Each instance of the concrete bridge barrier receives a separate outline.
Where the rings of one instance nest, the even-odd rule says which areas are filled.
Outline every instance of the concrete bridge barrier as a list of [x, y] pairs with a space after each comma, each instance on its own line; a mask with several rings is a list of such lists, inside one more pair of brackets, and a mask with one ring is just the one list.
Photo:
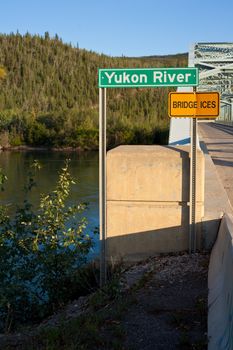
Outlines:
[[[189, 219], [189, 146], [174, 147], [170, 146], [120, 146], [108, 152], [107, 158], [107, 259], [123, 259], [129, 262], [137, 261], [158, 253], [176, 252], [188, 249]], [[200, 149], [197, 153], [197, 247], [200, 248], [202, 244], [201, 229], [201, 222], [204, 212], [204, 157]]]
[[221, 222], [221, 224], [216, 242], [212, 250], [210, 260], [208, 281], [209, 295], [208, 304], [209, 308], [208, 315], [208, 333], [209, 341], [208, 350], [233, 350], [233, 214], [225, 214]]

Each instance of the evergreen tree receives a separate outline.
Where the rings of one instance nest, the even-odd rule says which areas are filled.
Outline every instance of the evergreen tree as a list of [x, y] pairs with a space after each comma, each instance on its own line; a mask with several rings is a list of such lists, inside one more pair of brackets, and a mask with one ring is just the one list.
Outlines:
[[[8, 135], [10, 144], [15, 145], [25, 144], [34, 145], [44, 145], [54, 147], [62, 147], [67, 146], [96, 149], [98, 145], [98, 68], [141, 67], [154, 67], [187, 66], [187, 54], [135, 58], [119, 57], [111, 57], [64, 44], [57, 34], [52, 38], [47, 31], [43, 37], [28, 33], [21, 35], [18, 31], [16, 34], [0, 35], [0, 77], [2, 77], [0, 93], [0, 146], [1, 144], [1, 135]], [[108, 135], [109, 147], [124, 142], [136, 144], [140, 130], [145, 137], [141, 137], [141, 141], [147, 143], [156, 142], [156, 134], [168, 128], [167, 107], [167, 88], [151, 89], [120, 89], [108, 91]]]

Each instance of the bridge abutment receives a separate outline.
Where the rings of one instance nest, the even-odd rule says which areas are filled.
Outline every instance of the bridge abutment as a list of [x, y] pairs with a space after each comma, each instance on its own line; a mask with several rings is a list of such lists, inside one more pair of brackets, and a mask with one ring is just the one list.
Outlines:
[[[120, 146], [108, 152], [107, 158], [107, 259], [121, 260], [131, 262], [138, 261], [158, 253], [166, 253], [188, 250], [189, 224], [189, 174], [190, 170], [189, 146], [174, 147], [170, 146]], [[196, 208], [197, 236], [197, 248], [201, 249], [203, 241], [201, 221], [204, 215], [204, 157], [202, 152], [198, 149], [197, 154], [197, 204]]]

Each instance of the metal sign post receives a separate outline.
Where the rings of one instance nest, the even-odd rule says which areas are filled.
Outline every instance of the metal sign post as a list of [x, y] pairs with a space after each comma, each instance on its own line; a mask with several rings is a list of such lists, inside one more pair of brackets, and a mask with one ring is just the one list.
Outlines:
[[193, 87], [193, 92], [170, 92], [168, 102], [168, 113], [170, 117], [182, 118], [190, 117], [190, 185], [189, 212], [189, 253], [195, 252], [197, 244], [196, 229], [196, 184], [197, 182], [196, 177], [197, 155], [197, 117], [202, 118], [215, 118], [219, 115], [220, 97], [218, 92], [196, 92], [196, 86]]
[[106, 283], [107, 276], [106, 257], [106, 88], [99, 88], [99, 207], [100, 229], [100, 245], [101, 245], [100, 249], [101, 253], [100, 262], [100, 288]]
[[[189, 220], [189, 253], [195, 252], [196, 250], [196, 173], [197, 139], [197, 118], [195, 117], [191, 119], [191, 129], [190, 152], [190, 197]], [[196, 92], [196, 88], [194, 86], [193, 90], [194, 94]]]
[[[153, 87], [180, 86], [197, 86], [199, 77], [197, 68], [189, 67], [169, 68], [151, 68], [115, 69], [99, 69], [98, 77], [99, 95], [99, 207], [100, 229], [100, 285], [101, 287], [107, 282], [106, 246], [107, 233], [106, 182], [106, 88], [129, 88], [142, 87], [140, 88]], [[194, 213], [194, 223], [195, 221], [195, 211]], [[192, 188], [193, 193], [195, 193]]]

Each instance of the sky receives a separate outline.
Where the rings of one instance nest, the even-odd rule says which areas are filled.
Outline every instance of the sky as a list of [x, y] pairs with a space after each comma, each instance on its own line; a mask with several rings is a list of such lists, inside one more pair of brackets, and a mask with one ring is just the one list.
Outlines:
[[0, 33], [14, 33], [18, 30], [22, 34], [28, 33], [44, 35], [47, 30], [53, 37], [56, 33], [63, 41], [85, 49], [114, 56], [139, 56], [162, 55], [188, 52], [192, 44], [196, 42], [233, 42], [233, 27], [232, 22], [233, 0], [225, 0], [218, 1], [211, 0], [2, 0], [0, 4], [1, 12]]

